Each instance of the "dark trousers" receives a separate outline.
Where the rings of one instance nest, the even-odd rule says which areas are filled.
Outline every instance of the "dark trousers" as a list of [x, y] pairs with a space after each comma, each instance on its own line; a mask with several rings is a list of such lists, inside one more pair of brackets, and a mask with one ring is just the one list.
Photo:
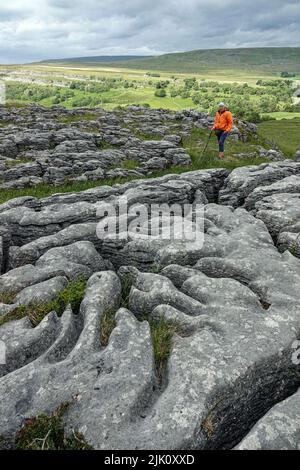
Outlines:
[[224, 152], [225, 141], [229, 134], [229, 133], [222, 130], [216, 130], [215, 132], [217, 136], [219, 147], [219, 152]]

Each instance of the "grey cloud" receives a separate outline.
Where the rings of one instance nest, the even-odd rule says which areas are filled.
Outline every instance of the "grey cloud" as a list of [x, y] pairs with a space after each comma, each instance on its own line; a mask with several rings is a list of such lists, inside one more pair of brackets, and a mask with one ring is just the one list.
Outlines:
[[273, 0], [265, 3], [260, 0], [251, 0], [250, 4], [239, 0], [126, 0], [122, 2], [114, 0], [22, 0], [12, 0], [5, 6], [4, 1], [0, 0], [0, 62], [22, 62], [52, 58], [93, 55], [134, 54], [150, 54], [208, 48], [266, 46], [300, 46], [300, 13], [299, 0]]

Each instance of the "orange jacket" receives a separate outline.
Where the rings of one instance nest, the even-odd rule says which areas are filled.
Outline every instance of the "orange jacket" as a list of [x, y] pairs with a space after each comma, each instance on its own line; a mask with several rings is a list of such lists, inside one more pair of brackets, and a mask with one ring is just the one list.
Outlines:
[[222, 130], [226, 132], [230, 132], [233, 126], [233, 117], [231, 112], [227, 110], [221, 112], [217, 111], [214, 123], [213, 129], [218, 129]]

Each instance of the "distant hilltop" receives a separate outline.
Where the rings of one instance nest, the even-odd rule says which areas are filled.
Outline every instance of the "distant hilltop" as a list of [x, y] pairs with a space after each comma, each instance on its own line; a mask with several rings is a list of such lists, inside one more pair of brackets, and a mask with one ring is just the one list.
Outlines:
[[110, 56], [107, 55], [103, 56], [96, 56], [80, 57], [72, 58], [52, 59], [40, 61], [38, 63], [67, 63], [73, 64], [74, 63], [84, 63], [91, 64], [107, 62], [118, 62], [123, 61], [136, 60], [154, 57], [152, 56], [144, 56], [130, 55]]
[[99, 65], [103, 66], [145, 70], [149, 70], [173, 72], [199, 73], [203, 72], [223, 70], [224, 71], [237, 70], [248, 72], [278, 73], [287, 72], [293, 74], [300, 74], [300, 47], [265, 47], [260, 48], [213, 49], [205, 50], [197, 50], [186, 52], [174, 53], [170, 53], [157, 56], [102, 56], [61, 59], [43, 61], [44, 64], [78, 65], [95, 66]]

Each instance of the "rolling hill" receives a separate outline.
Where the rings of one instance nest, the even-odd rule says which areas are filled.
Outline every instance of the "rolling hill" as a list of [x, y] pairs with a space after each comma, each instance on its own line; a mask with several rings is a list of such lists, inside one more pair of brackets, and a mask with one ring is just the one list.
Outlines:
[[225, 49], [197, 50], [188, 52], [176, 53], [171, 53], [158, 56], [143, 57], [121, 56], [107, 56], [66, 59], [44, 61], [44, 63], [78, 64], [89, 66], [95, 66], [98, 64], [102, 66], [145, 70], [149, 70], [173, 72], [197, 73], [222, 70], [222, 72], [238, 70], [251, 73], [254, 72], [259, 72], [272, 75], [285, 71], [292, 73], [300, 74], [300, 47], [257, 48]]

